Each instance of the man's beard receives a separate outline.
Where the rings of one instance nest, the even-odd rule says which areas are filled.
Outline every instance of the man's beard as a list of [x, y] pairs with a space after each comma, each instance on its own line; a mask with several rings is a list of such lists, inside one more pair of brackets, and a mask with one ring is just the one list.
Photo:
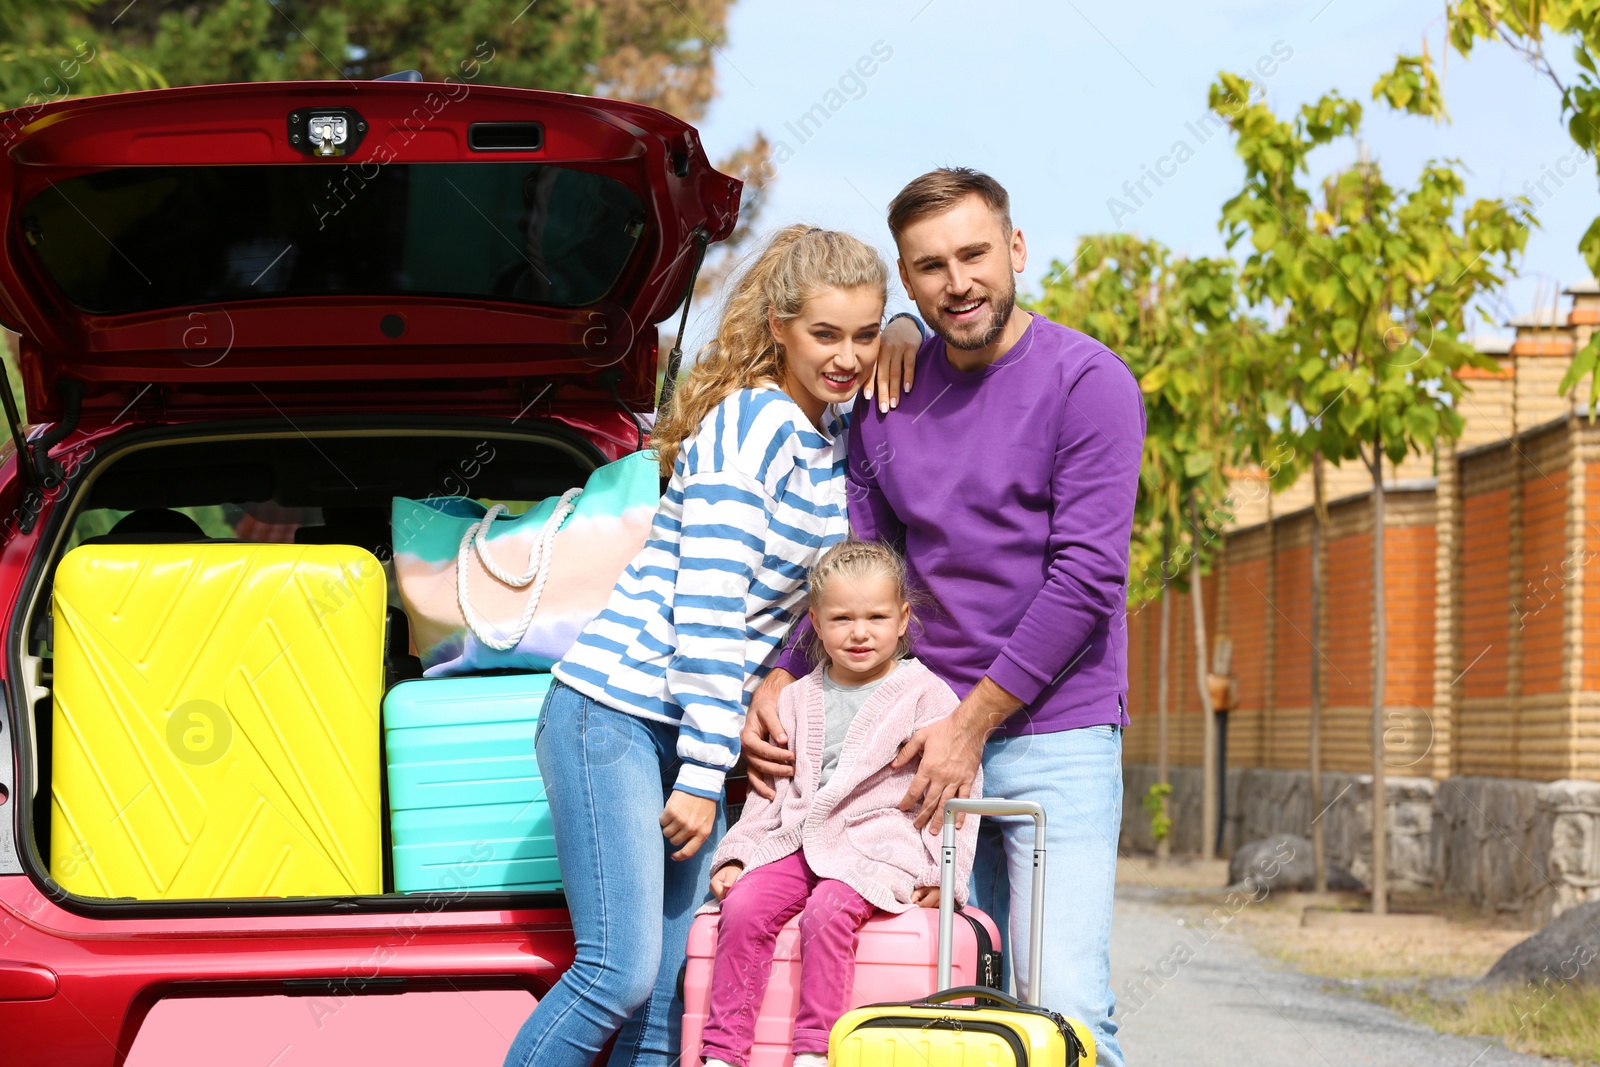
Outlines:
[[964, 351], [976, 351], [988, 347], [1002, 334], [1015, 306], [1016, 284], [1014, 276], [1001, 300], [990, 300], [991, 316], [986, 324], [974, 324], [961, 333], [952, 332], [943, 322], [942, 316], [930, 316], [929, 327], [951, 347]]

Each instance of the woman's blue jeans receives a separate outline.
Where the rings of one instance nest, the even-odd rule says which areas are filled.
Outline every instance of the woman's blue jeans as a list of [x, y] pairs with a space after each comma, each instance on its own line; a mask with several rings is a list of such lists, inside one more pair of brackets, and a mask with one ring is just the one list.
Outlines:
[[549, 691], [537, 729], [535, 747], [553, 821], [557, 854], [576, 941], [576, 960], [522, 1026], [508, 1052], [504, 1067], [589, 1067], [608, 1038], [618, 1034], [610, 1067], [673, 1067], [679, 1059], [681, 1002], [676, 985], [695, 912], [709, 898], [709, 863], [726, 824], [721, 804], [712, 833], [692, 859], [672, 861], [673, 847], [662, 835], [659, 818], [678, 773], [677, 727], [613, 710], [556, 681]]

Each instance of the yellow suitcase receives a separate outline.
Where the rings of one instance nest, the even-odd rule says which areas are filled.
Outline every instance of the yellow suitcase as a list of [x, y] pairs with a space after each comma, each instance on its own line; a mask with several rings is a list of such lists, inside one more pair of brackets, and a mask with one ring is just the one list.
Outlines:
[[1084, 1024], [985, 986], [950, 987], [954, 897], [955, 815], [962, 812], [984, 815], [1031, 815], [1036, 823], [1028, 989], [1041, 1001], [1045, 851], [1045, 813], [1040, 805], [1028, 801], [950, 800], [945, 806], [938, 976], [941, 992], [918, 1002], [873, 1005], [853, 1010], [841, 1017], [829, 1034], [829, 1067], [1095, 1067], [1095, 1043]]
[[82, 546], [65, 555], [55, 574], [51, 873], [66, 890], [87, 896], [153, 899], [371, 894], [382, 892], [379, 731], [386, 582], [373, 555], [353, 546], [222, 543]]
[[[835, 1067], [1094, 1067], [1094, 1040], [1082, 1023], [1025, 1003], [993, 988], [973, 986], [950, 989], [919, 1002], [864, 1007], [845, 1014], [830, 1033], [829, 1064]], [[970, 998], [974, 1004], [955, 1004], [946, 1002]]]

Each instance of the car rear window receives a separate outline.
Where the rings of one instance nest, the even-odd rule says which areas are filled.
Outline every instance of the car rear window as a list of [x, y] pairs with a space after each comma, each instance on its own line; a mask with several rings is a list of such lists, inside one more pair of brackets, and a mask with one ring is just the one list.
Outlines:
[[21, 213], [30, 250], [72, 304], [90, 314], [118, 314], [259, 298], [342, 294], [478, 298], [566, 308], [589, 306], [605, 298], [624, 271], [643, 233], [646, 215], [637, 194], [616, 179], [571, 168], [523, 162], [344, 166], [270, 165], [121, 168], [70, 177], [33, 196]]

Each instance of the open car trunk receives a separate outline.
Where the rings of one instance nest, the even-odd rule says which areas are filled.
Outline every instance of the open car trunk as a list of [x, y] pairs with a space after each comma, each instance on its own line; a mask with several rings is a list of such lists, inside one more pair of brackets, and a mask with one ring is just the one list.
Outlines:
[[[171, 691], [144, 704], [182, 725], [172, 698], [192, 672], [216, 667], [203, 612], [190, 611], [183, 634], [166, 626], [161, 597], [194, 596], [168, 565], [164, 585], [62, 568], [72, 547], [94, 542], [128, 575], [154, 557], [188, 566], [176, 544], [285, 543], [317, 548], [326, 568], [387, 558], [389, 509], [393, 498], [456, 495], [515, 504], [555, 496], [644, 440], [636, 414], [653, 408], [658, 374], [657, 325], [687, 298], [706, 247], [733, 231], [742, 185], [712, 168], [694, 130], [676, 117], [639, 104], [466, 83], [316, 81], [191, 87], [73, 99], [0, 115], [6, 138], [0, 164], [0, 323], [17, 331], [29, 434], [2, 387], [24, 495], [16, 517], [28, 573], [7, 634], [10, 690], [31, 727], [18, 799], [32, 815], [25, 860], [100, 907], [203, 908], [226, 894], [129, 902], [62, 873], [96, 864], [89, 839], [62, 855], [75, 815], [50, 799], [67, 741], [51, 727], [84, 721], [66, 714], [51, 593], [74, 588], [71, 655], [110, 708], [96, 729], [126, 731], [115, 688], [165, 684]], [[336, 653], [310, 674], [273, 683], [304, 688], [296, 730], [320, 746], [315, 763], [300, 760], [264, 715], [259, 736], [233, 736], [234, 746], [271, 747], [286, 784], [262, 815], [296, 827], [327, 826], [355, 806], [372, 806], [387, 832], [388, 801], [347, 792], [336, 802], [299, 787], [323, 774], [378, 785], [365, 749], [358, 767], [347, 755], [348, 738], [321, 720], [317, 679], [344, 669]], [[143, 763], [124, 797], [108, 764], [76, 736], [72, 769], [108, 819], [161, 818], [176, 855], [212, 814], [181, 774], [159, 774], [144, 749], [193, 763], [148, 728], [142, 742], [130, 730], [118, 758]], [[374, 696], [418, 672], [390, 573], [386, 596], [363, 592], [370, 651], [358, 691]], [[395, 883], [387, 867], [348, 882], [354, 906], [382, 906]], [[132, 834], [118, 848], [155, 883], [169, 876]], [[244, 817], [237, 846], [221, 845], [193, 868], [229, 863], [260, 825]], [[326, 849], [330, 867], [377, 843], [364, 829], [358, 846], [340, 838]], [[260, 907], [327, 909], [332, 899], [276, 901], [263, 889]], [[269, 617], [253, 652], [282, 640]], [[212, 741], [208, 719], [178, 737]], [[67, 488], [46, 508], [50, 483]], [[166, 675], [145, 669], [158, 652]]]
[[[24, 835], [25, 860], [38, 873], [62, 882], [63, 866], [95, 863], [92, 834], [69, 853], [51, 839], [52, 825], [61, 826], [60, 812], [51, 811], [58, 739], [56, 648], [60, 620], [52, 618], [52, 582], [65, 555], [84, 543], [137, 553], [145, 546], [191, 546], [232, 542], [311, 546], [346, 545], [369, 552], [386, 566], [390, 556], [390, 505], [393, 498], [451, 494], [508, 502], [513, 510], [584, 483], [588, 473], [607, 459], [589, 439], [557, 423], [448, 419], [419, 420], [346, 418], [234, 423], [131, 432], [112, 436], [89, 450], [71, 493], [41, 530], [41, 546], [12, 620], [10, 655], [13, 692], [25, 693], [32, 731], [19, 795], [33, 832]], [[259, 899], [260, 909], [318, 913], [358, 907], [396, 907], [409, 898], [396, 893], [390, 856], [388, 774], [384, 773], [377, 811], [382, 837], [382, 892], [351, 897]], [[422, 667], [412, 653], [390, 570], [386, 596], [381, 696], [395, 685], [421, 676]], [[212, 898], [142, 900], [77, 898], [78, 904], [98, 909], [152, 909], [182, 913], [238, 912], [241, 901]], [[207, 648], [170, 647], [185, 637], [163, 633], [152, 617], [152, 637], [141, 647], [122, 639], [117, 654], [148, 660], [209, 654]], [[561, 903], [558, 893], [454, 893], [455, 907], [549, 906]], [[213, 741], [206, 760], [231, 759], [228, 746], [256, 743], [236, 729]], [[132, 795], [112, 798], [131, 812], [138, 803], [173, 803], [164, 797]], [[507, 767], [532, 766], [532, 748], [507, 754]], [[309, 594], [329, 597], [337, 610], [339, 590]], [[379, 707], [358, 709], [378, 723]], [[378, 766], [384, 768], [379, 731]], [[505, 848], [505, 841], [477, 845]]]

